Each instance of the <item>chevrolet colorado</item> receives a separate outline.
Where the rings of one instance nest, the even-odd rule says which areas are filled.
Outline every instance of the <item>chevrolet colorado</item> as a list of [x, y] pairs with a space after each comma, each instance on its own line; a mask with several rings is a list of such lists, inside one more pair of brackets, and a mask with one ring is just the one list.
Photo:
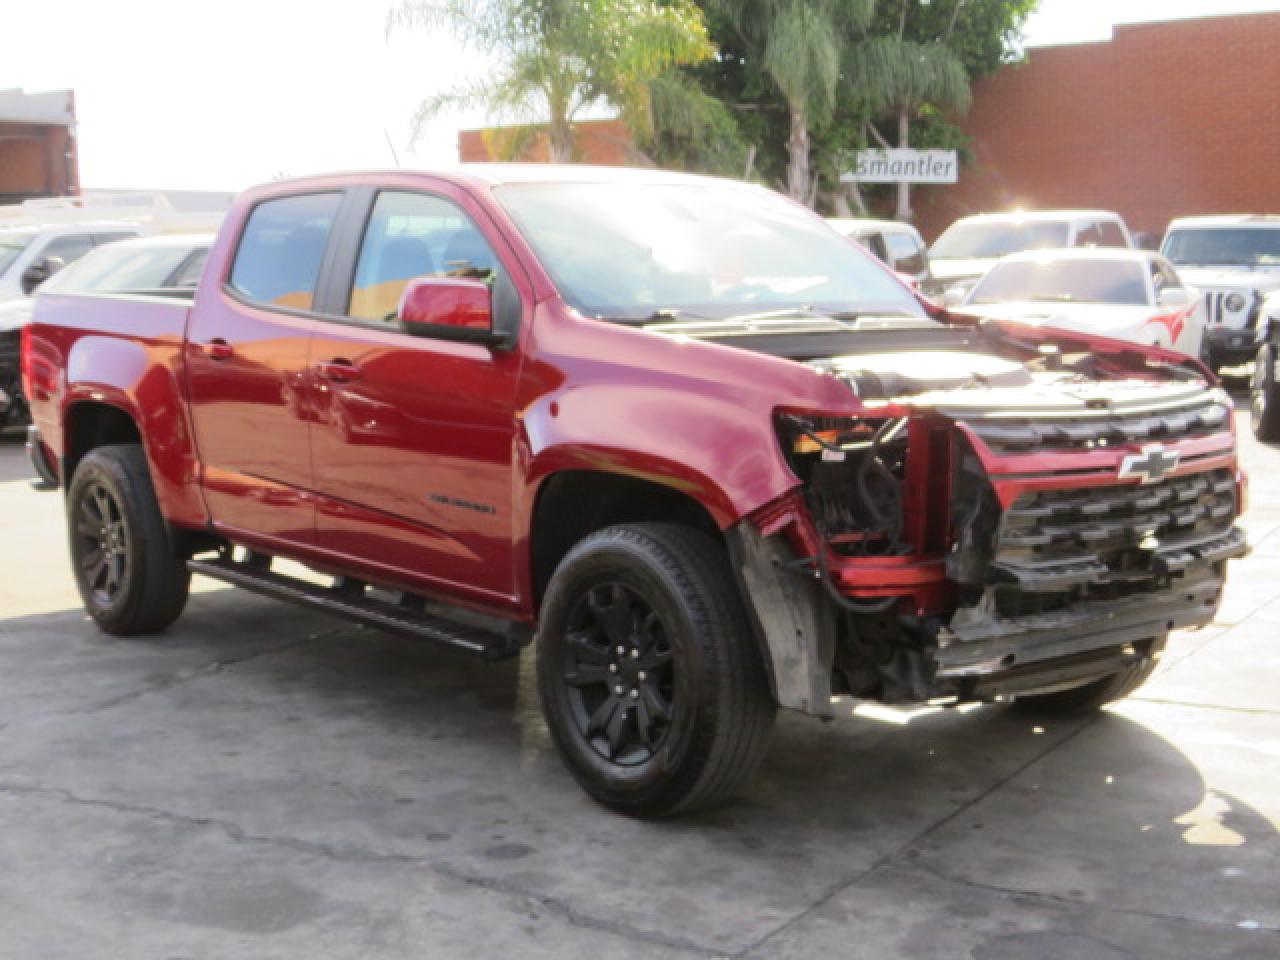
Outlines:
[[1229, 400], [1199, 362], [1168, 351], [1074, 333], [954, 316], [918, 298], [885, 268], [806, 210], [759, 186], [652, 171], [496, 164], [447, 174], [367, 173], [276, 183], [244, 193], [228, 216], [193, 295], [45, 295], [23, 337], [22, 366], [34, 420], [29, 449], [46, 486], [65, 488], [72, 570], [89, 614], [104, 631], [123, 635], [164, 629], [182, 613], [192, 572], [493, 659], [514, 655], [532, 641], [545, 720], [573, 775], [592, 796], [618, 810], [653, 816], [714, 804], [741, 786], [761, 758], [777, 707], [827, 717], [838, 697], [938, 703], [1007, 699], [1047, 711], [1087, 711], [1131, 691], [1148, 676], [1170, 630], [1207, 624], [1219, 603], [1227, 560], [1247, 548], [1236, 522], [1244, 497]]

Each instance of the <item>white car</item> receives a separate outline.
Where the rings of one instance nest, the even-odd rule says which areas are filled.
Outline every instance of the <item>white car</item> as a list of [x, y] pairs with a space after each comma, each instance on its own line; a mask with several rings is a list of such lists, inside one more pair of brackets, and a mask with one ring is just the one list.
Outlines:
[[991, 268], [962, 301], [962, 312], [1120, 339], [1174, 350], [1199, 358], [1206, 325], [1202, 295], [1184, 284], [1171, 264], [1157, 253], [1139, 250], [1073, 249], [1029, 252], [1007, 256]]
[[37, 297], [20, 297], [0, 304], [0, 428], [21, 425], [27, 421], [27, 406], [22, 392], [19, 368], [19, 349], [21, 330], [29, 323], [39, 293], [135, 293], [162, 292], [170, 296], [183, 291], [193, 292], [214, 238], [211, 233], [137, 238], [118, 241], [95, 249], [45, 282], [35, 291]]
[[899, 221], [871, 219], [830, 218], [826, 222], [839, 233], [859, 243], [892, 269], [915, 284], [921, 284], [931, 278], [926, 246], [918, 230], [910, 224]]
[[29, 295], [35, 287], [64, 267], [101, 245], [141, 235], [143, 231], [136, 224], [109, 222], [84, 222], [59, 224], [0, 225], [0, 302]]
[[1132, 248], [1134, 244], [1127, 226], [1117, 213], [1098, 210], [1051, 210], [972, 215], [959, 219], [940, 235], [929, 250], [930, 266], [933, 279], [924, 292], [941, 297], [951, 288], [965, 293], [1000, 257], [1028, 250], [1081, 247]]
[[1265, 321], [1280, 315], [1280, 216], [1235, 215], [1179, 218], [1171, 222], [1162, 243], [1162, 253], [1177, 266], [1181, 274], [1205, 293], [1208, 318], [1208, 360], [1215, 369], [1242, 364], [1253, 359], [1259, 343], [1265, 338]]

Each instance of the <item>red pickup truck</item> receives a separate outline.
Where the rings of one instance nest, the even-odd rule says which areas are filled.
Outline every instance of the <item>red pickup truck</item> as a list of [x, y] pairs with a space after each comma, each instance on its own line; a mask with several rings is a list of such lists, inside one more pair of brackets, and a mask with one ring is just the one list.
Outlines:
[[[761, 757], [777, 706], [826, 717], [840, 696], [895, 703], [1012, 700], [1045, 711], [1090, 710], [1133, 689], [1148, 676], [1170, 630], [1207, 624], [1219, 603], [1227, 560], [1247, 549], [1236, 520], [1245, 497], [1229, 400], [1205, 368], [1178, 354], [1085, 336], [953, 316], [923, 300], [810, 212], [758, 186], [653, 171], [483, 165], [452, 174], [370, 173], [276, 183], [243, 194], [228, 216], [194, 295], [42, 296], [24, 338], [21, 361], [34, 418], [29, 449], [46, 485], [65, 488], [73, 571], [90, 616], [111, 634], [163, 630], [182, 613], [192, 572], [489, 658], [511, 657], [533, 640], [545, 719], [573, 774], [591, 795], [618, 809], [649, 816], [710, 805], [740, 787]], [[319, 576], [292, 576], [277, 559], [300, 561]]]

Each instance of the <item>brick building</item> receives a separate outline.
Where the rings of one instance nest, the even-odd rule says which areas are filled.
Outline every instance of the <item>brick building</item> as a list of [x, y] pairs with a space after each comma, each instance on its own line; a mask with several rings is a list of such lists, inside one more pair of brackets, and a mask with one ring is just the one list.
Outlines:
[[[499, 127], [459, 131], [459, 154], [461, 162], [511, 161], [532, 162], [547, 162], [549, 158], [547, 135], [537, 126]], [[597, 119], [573, 123], [576, 161], [593, 164], [612, 165], [634, 164], [637, 158], [628, 129], [622, 121], [615, 119]]]
[[1118, 26], [1109, 42], [1032, 49], [1027, 62], [1000, 72], [975, 84], [973, 107], [962, 124], [972, 139], [973, 163], [962, 169], [959, 185], [918, 189], [913, 197], [918, 226], [931, 238], [957, 217], [968, 213], [1010, 208], [1096, 207], [1120, 211], [1134, 230], [1160, 233], [1174, 216], [1227, 212], [1280, 212], [1280, 13], [1262, 13]]
[[79, 171], [74, 132], [75, 122], [74, 96], [70, 90], [28, 94], [19, 89], [0, 90], [0, 204], [15, 203], [27, 198], [72, 195], [79, 192]]

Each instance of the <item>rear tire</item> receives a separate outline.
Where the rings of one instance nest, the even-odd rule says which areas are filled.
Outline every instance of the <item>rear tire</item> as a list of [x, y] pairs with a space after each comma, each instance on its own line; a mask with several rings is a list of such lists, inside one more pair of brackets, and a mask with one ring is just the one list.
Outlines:
[[1250, 399], [1252, 427], [1255, 436], [1259, 441], [1269, 443], [1280, 442], [1280, 386], [1277, 382], [1276, 372], [1276, 347], [1265, 343], [1258, 350], [1250, 383]]
[[1166, 641], [1162, 639], [1154, 642], [1147, 658], [1125, 669], [1078, 687], [1051, 693], [1019, 696], [1014, 700], [1013, 707], [1027, 713], [1058, 716], [1082, 715], [1095, 712], [1107, 704], [1130, 695], [1149, 679], [1158, 664], [1158, 654], [1163, 650]]
[[87, 612], [105, 633], [126, 636], [160, 631], [176, 620], [185, 607], [191, 576], [158, 507], [144, 452], [138, 444], [123, 444], [95, 448], [79, 462], [67, 495], [69, 541], [74, 576]]
[[775, 712], [766, 674], [723, 548], [706, 534], [688, 527], [658, 523], [614, 526], [591, 534], [576, 545], [559, 565], [548, 586], [537, 642], [538, 681], [545, 719], [571, 773], [592, 797], [617, 811], [638, 816], [658, 816], [713, 806], [746, 784], [763, 757]]

